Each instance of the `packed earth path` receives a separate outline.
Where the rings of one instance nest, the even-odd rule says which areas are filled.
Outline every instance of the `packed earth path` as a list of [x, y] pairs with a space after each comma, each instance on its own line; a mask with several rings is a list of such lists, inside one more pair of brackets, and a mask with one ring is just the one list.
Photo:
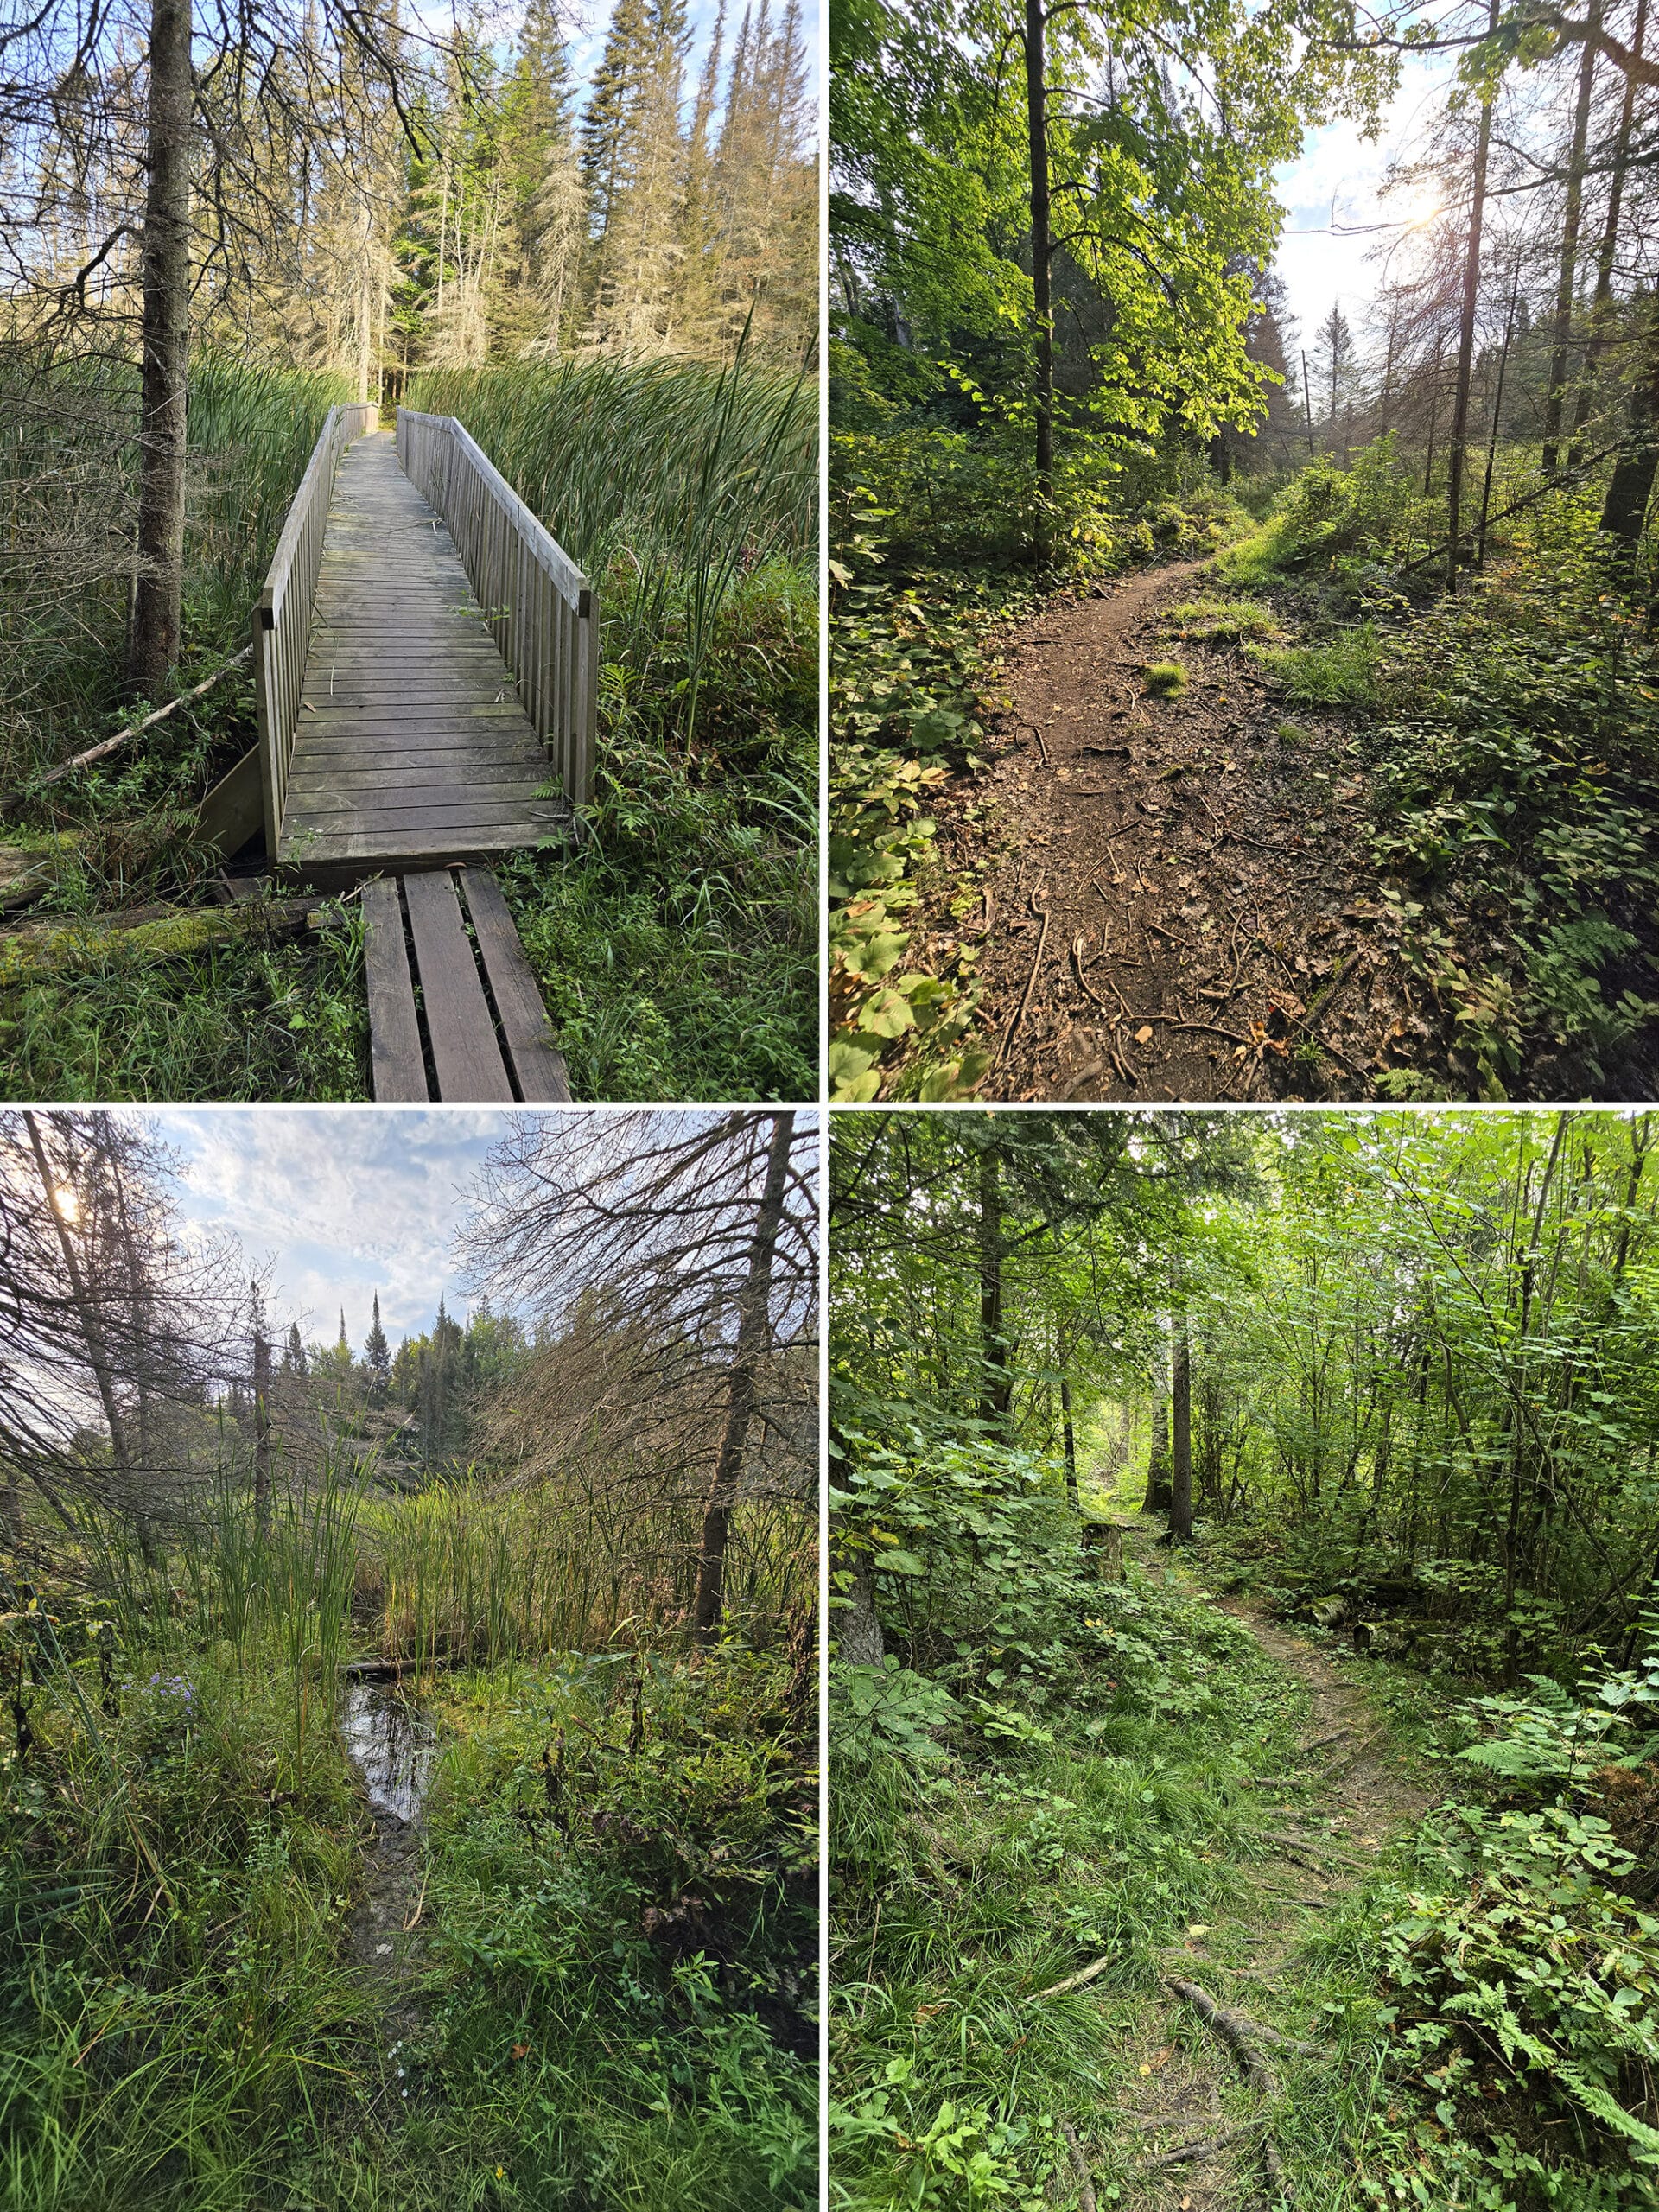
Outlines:
[[[1432, 1802], [1383, 1745], [1383, 1731], [1362, 1690], [1306, 1637], [1273, 1622], [1245, 1599], [1211, 1592], [1157, 1541], [1160, 1522], [1121, 1516], [1126, 1551], [1151, 1579], [1171, 1581], [1241, 1621], [1274, 1661], [1305, 1688], [1309, 1703], [1295, 1773], [1255, 1778], [1274, 1786], [1274, 1856], [1236, 1866], [1237, 1888], [1212, 1923], [1193, 1924], [1185, 1947], [1163, 1955], [1163, 1988], [1146, 2005], [1119, 2079], [1124, 2089], [1116, 2123], [1119, 2147], [1139, 2146], [1133, 2178], [1117, 2201], [1126, 2212], [1236, 2212], [1282, 2201], [1273, 2132], [1274, 2103], [1290, 2069], [1331, 2065], [1317, 2018], [1296, 2016], [1296, 1955], [1394, 1839], [1421, 1818]], [[1182, 1983], [1220, 2006], [1224, 2023], [1207, 2026]], [[1230, 2039], [1228, 2024], [1243, 2031], [1242, 2046]]]
[[[987, 885], [978, 971], [986, 986], [981, 1016], [997, 1057], [982, 1092], [1021, 1099], [1219, 1100], [1371, 1096], [1380, 1070], [1418, 1058], [1433, 1025], [1421, 1016], [1396, 953], [1398, 925], [1370, 854], [1368, 784], [1349, 725], [1331, 714], [1288, 715], [1241, 647], [1181, 639], [1171, 611], [1198, 596], [1226, 596], [1208, 561], [1184, 561], [1054, 600], [1013, 635], [1005, 662], [1013, 747], [987, 774], [1006, 855]], [[1146, 671], [1163, 659], [1180, 662], [1187, 686], [1177, 697], [1154, 696]]]

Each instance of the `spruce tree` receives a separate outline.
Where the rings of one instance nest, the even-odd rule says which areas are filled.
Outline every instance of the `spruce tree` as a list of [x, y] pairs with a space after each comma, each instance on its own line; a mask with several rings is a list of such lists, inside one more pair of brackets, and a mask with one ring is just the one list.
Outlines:
[[365, 1338], [364, 1359], [370, 1395], [373, 1402], [379, 1403], [385, 1395], [391, 1376], [391, 1357], [389, 1345], [381, 1324], [377, 1289], [373, 1298], [372, 1326]]

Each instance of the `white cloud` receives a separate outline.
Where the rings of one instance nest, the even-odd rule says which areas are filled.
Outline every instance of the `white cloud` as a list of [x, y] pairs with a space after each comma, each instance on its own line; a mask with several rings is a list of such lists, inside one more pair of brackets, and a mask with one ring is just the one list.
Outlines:
[[298, 1317], [306, 1333], [334, 1338], [342, 1302], [352, 1341], [360, 1344], [378, 1288], [384, 1324], [392, 1338], [429, 1328], [442, 1295], [461, 1306], [452, 1249], [472, 1173], [507, 1126], [503, 1113], [461, 1109], [399, 1111], [320, 1108], [165, 1109], [148, 1117], [181, 1159], [180, 1207], [188, 1224], [234, 1234], [254, 1264], [271, 1263], [274, 1304], [283, 1317]]

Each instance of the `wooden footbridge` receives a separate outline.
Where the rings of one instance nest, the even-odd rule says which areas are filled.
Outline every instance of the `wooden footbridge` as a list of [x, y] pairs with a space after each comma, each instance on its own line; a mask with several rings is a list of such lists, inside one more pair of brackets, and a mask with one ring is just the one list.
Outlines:
[[488, 861], [509, 851], [569, 841], [591, 788], [596, 726], [599, 613], [590, 584], [455, 420], [398, 409], [396, 435], [378, 429], [372, 406], [333, 409], [289, 512], [255, 617], [254, 655], [259, 728], [258, 794], [268, 855], [277, 871], [330, 891], [363, 885], [376, 1097], [560, 1098], [569, 1096], [533, 975]]

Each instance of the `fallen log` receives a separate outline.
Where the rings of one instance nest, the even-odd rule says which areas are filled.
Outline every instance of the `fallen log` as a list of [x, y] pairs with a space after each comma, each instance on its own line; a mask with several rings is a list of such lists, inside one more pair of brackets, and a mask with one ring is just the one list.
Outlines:
[[449, 1663], [445, 1658], [430, 1658], [424, 1661], [412, 1658], [398, 1660], [361, 1660], [342, 1662], [339, 1669], [341, 1679], [352, 1682], [368, 1683], [397, 1682], [408, 1675], [442, 1669]]
[[34, 923], [0, 934], [0, 988], [36, 977], [70, 973], [112, 956], [137, 960], [188, 957], [215, 944], [240, 940], [262, 944], [286, 942], [316, 926], [325, 899], [313, 896], [229, 908], [152, 906], [54, 924]]

